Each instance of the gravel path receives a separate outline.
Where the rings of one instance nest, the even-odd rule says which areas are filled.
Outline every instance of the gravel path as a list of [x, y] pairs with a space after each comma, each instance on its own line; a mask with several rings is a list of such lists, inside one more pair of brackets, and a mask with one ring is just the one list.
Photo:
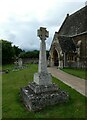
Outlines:
[[53, 76], [60, 80], [66, 84], [74, 89], [80, 93], [85, 96], [87, 96], [87, 88], [86, 90], [87, 84], [87, 80], [79, 78], [64, 72], [62, 70], [58, 69], [55, 67], [49, 67], [48, 70], [52, 75]]

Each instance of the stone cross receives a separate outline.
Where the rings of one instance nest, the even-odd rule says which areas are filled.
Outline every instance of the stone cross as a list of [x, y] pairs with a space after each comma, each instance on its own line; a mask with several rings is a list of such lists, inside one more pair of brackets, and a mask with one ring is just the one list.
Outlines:
[[39, 69], [38, 73], [35, 73], [34, 76], [34, 81], [28, 84], [28, 86], [21, 88], [21, 96], [23, 101], [25, 105], [28, 109], [28, 110], [33, 111], [38, 111], [42, 109], [43, 107], [56, 104], [59, 103], [66, 102], [64, 101], [68, 100], [68, 94], [65, 92], [60, 90], [58, 86], [56, 84], [52, 83], [52, 79], [51, 74], [47, 72], [46, 57], [46, 48], [45, 41], [49, 34], [47, 30], [46, 29], [46, 28], [39, 27], [41, 28], [38, 31], [38, 36], [39, 36], [41, 40], [40, 47], [39, 64]]
[[37, 32], [37, 34], [40, 38], [41, 42], [40, 43], [40, 47], [39, 60], [38, 73], [35, 73], [34, 76], [34, 82], [39, 85], [45, 85], [46, 86], [52, 84], [51, 74], [49, 73], [48, 73], [47, 69], [46, 54], [46, 46], [45, 41], [48, 36], [49, 36], [49, 32], [45, 29], [47, 28], [40, 27], [40, 28]]
[[46, 46], [45, 41], [48, 36], [49, 38], [49, 32], [45, 29], [47, 28], [40, 27], [40, 28], [37, 32], [37, 36], [39, 36], [41, 40], [40, 45], [40, 50], [39, 59], [39, 63], [38, 72], [42, 72], [47, 73], [47, 68], [46, 55]]

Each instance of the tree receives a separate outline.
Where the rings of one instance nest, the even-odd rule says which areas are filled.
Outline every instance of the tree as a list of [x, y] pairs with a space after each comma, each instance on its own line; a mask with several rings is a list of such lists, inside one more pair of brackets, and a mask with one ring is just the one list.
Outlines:
[[19, 47], [14, 45], [13, 47], [14, 55], [18, 57], [18, 55], [23, 51], [19, 48], [17, 48]]
[[2, 42], [0, 40], [0, 66], [2, 63]]
[[4, 40], [2, 40], [1, 39], [0, 44], [2, 44], [2, 64], [10, 63], [12, 60], [13, 55], [14, 57], [14, 52], [12, 47], [12, 43], [8, 41]]
[[20, 55], [21, 58], [39, 58], [39, 51], [37, 50], [32, 51], [22, 52]]
[[[29, 51], [25, 52], [25, 51], [20, 54], [20, 57], [23, 58], [38, 58], [39, 60], [39, 51], [37, 50], [32, 50], [34, 51]], [[48, 60], [49, 55], [49, 51], [46, 51], [46, 54]]]
[[[4, 40], [0, 40], [0, 47], [1, 45], [0, 51], [0, 53], [2, 48], [2, 64], [5, 64], [12, 63], [12, 62], [16, 56], [17, 58], [22, 51], [20, 48], [17, 48], [19, 47], [14, 45], [12, 48], [12, 42], [11, 42]], [[1, 57], [1, 56], [0, 55], [0, 57]]]

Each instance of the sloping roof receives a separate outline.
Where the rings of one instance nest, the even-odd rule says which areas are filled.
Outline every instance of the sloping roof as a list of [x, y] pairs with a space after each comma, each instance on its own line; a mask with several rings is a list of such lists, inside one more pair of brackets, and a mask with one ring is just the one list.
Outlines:
[[57, 37], [59, 38], [59, 42], [62, 50], [64, 52], [73, 52], [74, 51], [75, 52], [76, 51], [76, 47], [72, 39], [73, 38], [62, 36]]
[[62, 25], [58, 33], [61, 35], [69, 36], [73, 36], [79, 34], [87, 32], [87, 6], [84, 7], [78, 11], [71, 15], [69, 16], [68, 14]]

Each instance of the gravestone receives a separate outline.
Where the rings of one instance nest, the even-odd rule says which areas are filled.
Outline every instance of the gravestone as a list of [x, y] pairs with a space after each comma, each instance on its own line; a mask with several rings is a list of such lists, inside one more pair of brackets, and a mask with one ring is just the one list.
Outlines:
[[39, 36], [41, 41], [40, 42], [40, 51], [39, 58], [38, 73], [36, 73], [34, 74], [34, 78], [33, 82], [29, 83], [28, 86], [21, 88], [20, 94], [23, 101], [23, 102], [28, 109], [28, 110], [33, 111], [37, 111], [45, 107], [45, 106], [52, 105], [60, 103], [65, 102], [69, 99], [69, 95], [64, 91], [59, 88], [56, 84], [52, 83], [52, 80], [50, 72], [49, 74], [47, 69], [46, 54], [46, 46], [45, 41], [48, 36], [49, 38], [49, 32], [45, 29], [47, 28], [39, 27], [41, 28], [37, 31], [38, 35]]
[[15, 66], [18, 66], [18, 62], [16, 60], [14, 63]]
[[23, 69], [23, 65], [22, 58], [16, 58], [16, 61], [14, 63], [15, 67], [14, 67], [13, 71], [17, 71], [21, 69]]
[[23, 67], [22, 64], [23, 63], [21, 58], [19, 58], [18, 61], [18, 67], [21, 68]]

